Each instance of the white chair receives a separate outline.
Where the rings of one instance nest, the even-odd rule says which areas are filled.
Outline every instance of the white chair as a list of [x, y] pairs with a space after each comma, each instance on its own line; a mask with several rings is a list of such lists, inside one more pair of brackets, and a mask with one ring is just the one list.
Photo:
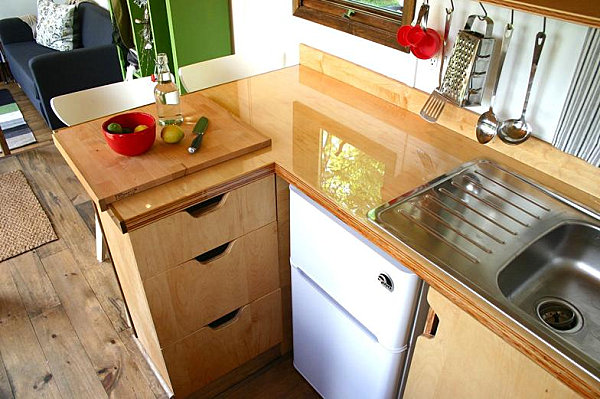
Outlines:
[[261, 55], [253, 54], [236, 54], [197, 63], [179, 68], [179, 74], [183, 87], [189, 92], [200, 90], [217, 85], [276, 70], [284, 67], [284, 54], [275, 52], [274, 54], [265, 54]]
[[51, 99], [51, 106], [53, 110], [58, 117], [65, 125], [70, 126], [99, 118], [105, 116], [152, 103], [154, 100], [153, 90], [156, 83], [152, 82], [150, 77], [146, 77], [129, 81], [119, 82], [107, 85], [84, 90], [55, 97]]
[[[125, 81], [62, 95], [51, 99], [51, 107], [60, 120], [68, 126], [71, 126], [152, 103], [154, 99], [153, 91], [156, 84], [149, 77], [129, 81]], [[96, 232], [96, 256], [98, 261], [102, 262], [104, 257], [103, 234], [96, 214], [95, 218]]]

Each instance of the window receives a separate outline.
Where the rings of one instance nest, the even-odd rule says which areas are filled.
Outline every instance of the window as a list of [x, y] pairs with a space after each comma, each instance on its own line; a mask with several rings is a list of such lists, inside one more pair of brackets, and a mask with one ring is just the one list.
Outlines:
[[399, 27], [404, 24], [410, 24], [414, 16], [415, 0], [294, 0], [294, 15], [303, 18], [385, 45], [408, 53], [408, 49], [399, 45], [396, 40], [396, 33]]

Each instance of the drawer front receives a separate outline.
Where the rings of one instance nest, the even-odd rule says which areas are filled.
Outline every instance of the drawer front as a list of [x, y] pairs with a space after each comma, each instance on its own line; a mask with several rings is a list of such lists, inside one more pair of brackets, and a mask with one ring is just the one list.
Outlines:
[[274, 176], [270, 176], [231, 191], [225, 194], [186, 209], [129, 233], [142, 281], [193, 258], [198, 255], [217, 247], [276, 220]]
[[216, 319], [279, 288], [277, 233], [277, 225], [274, 221], [268, 225], [247, 234], [165, 272], [144, 281], [144, 287], [160, 343], [164, 347], [190, 334]]
[[218, 320], [214, 323], [199, 330], [195, 333], [163, 349], [163, 354], [175, 395], [183, 398], [280, 343], [282, 339], [281, 293], [279, 289], [241, 308], [231, 320]]

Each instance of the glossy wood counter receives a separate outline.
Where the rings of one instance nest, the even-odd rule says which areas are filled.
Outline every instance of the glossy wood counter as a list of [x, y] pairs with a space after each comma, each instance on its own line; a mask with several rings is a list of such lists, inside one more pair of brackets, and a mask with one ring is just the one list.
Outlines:
[[[600, 397], [599, 381], [588, 375], [527, 331], [448, 276], [408, 247], [369, 224], [365, 216], [369, 209], [404, 193], [470, 160], [484, 157], [501, 163], [595, 210], [600, 212], [600, 175], [597, 169], [536, 140], [530, 140], [517, 149], [496, 142], [492, 147], [479, 144], [472, 138], [435, 124], [428, 124], [416, 114], [305, 66], [298, 66], [219, 86], [182, 97], [184, 115], [193, 113], [198, 96], [207, 96], [272, 140], [272, 146], [134, 195], [108, 205], [112, 217], [124, 231], [134, 229], [244, 182], [255, 180], [273, 171], [301, 190], [411, 269], [449, 299], [505, 340], [583, 396]], [[69, 149], [61, 147], [60, 136], [54, 140], [73, 169], [74, 165]], [[386, 79], [382, 78], [381, 93], [391, 91]], [[77, 126], [62, 132], [77, 135]], [[101, 120], [88, 123], [100, 129]], [[154, 113], [153, 105], [141, 109]], [[180, 149], [186, 152], [187, 136]], [[82, 173], [75, 168], [75, 172], [81, 180]], [[402, 99], [409, 103], [415, 99]]]

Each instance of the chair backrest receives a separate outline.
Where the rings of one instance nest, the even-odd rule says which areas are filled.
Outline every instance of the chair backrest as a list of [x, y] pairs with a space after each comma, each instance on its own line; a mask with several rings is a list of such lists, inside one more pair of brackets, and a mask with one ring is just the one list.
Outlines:
[[283, 57], [278, 54], [272, 55], [255, 56], [247, 54], [235, 54], [233, 55], [197, 63], [179, 68], [179, 75], [184, 88], [188, 92], [200, 90], [217, 85], [272, 71], [284, 67]]
[[63, 123], [70, 126], [134, 108], [149, 104], [154, 102], [154, 91], [155, 83], [151, 81], [150, 77], [140, 78], [129, 81], [124, 81], [58, 96], [51, 99], [51, 106], [54, 112]]
[[77, 19], [80, 31], [81, 39], [81, 47], [94, 47], [102, 45], [112, 44], [113, 40], [112, 36], [113, 30], [112, 24], [109, 12], [105, 9], [96, 4], [89, 2], [81, 2], [77, 7]]

